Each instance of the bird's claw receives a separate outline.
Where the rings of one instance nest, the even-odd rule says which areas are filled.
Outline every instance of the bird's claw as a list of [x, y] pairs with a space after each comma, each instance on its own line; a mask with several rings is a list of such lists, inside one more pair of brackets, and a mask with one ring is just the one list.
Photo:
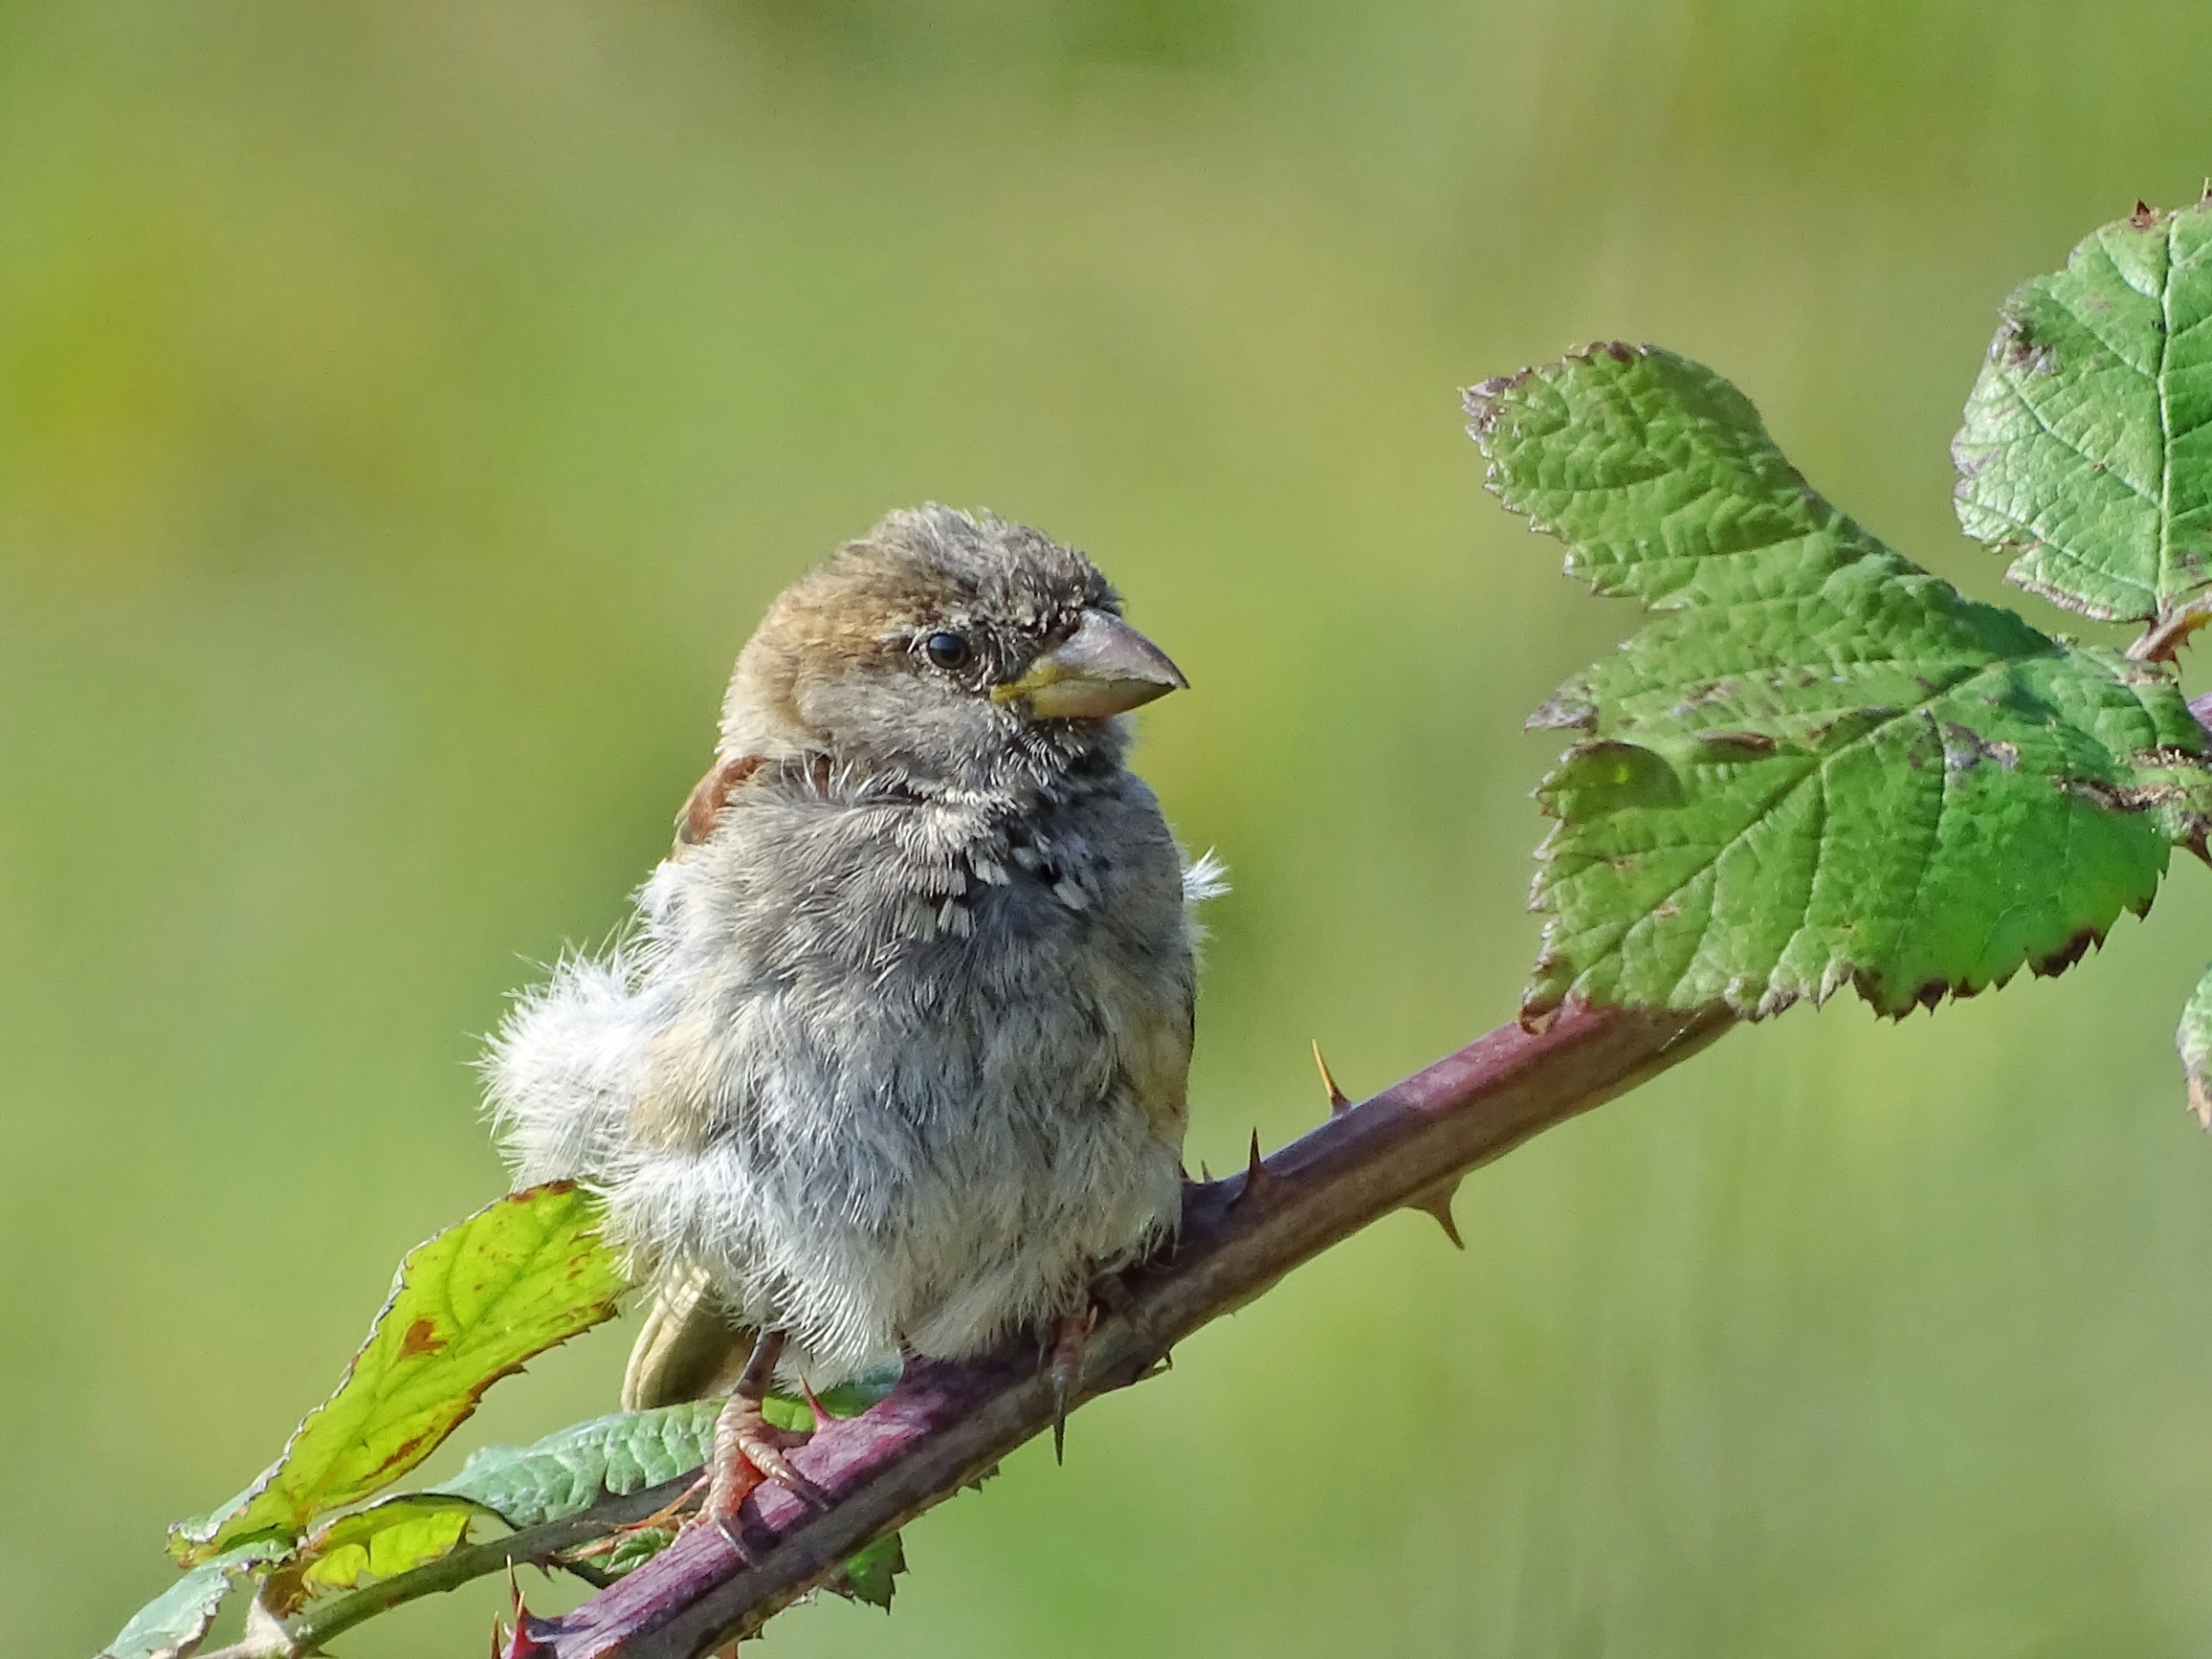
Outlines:
[[1159, 1339], [1152, 1322], [1120, 1274], [1111, 1272], [1100, 1276], [1089, 1288], [1094, 1303], [1124, 1321], [1145, 1349], [1158, 1354], [1162, 1360], [1167, 1359], [1167, 1348]]
[[1053, 1424], [1055, 1463], [1064, 1463], [1065, 1418], [1078, 1400], [1088, 1338], [1097, 1322], [1097, 1305], [1087, 1299], [1082, 1308], [1064, 1313], [1057, 1323], [1048, 1358], [1048, 1372], [1053, 1396]]
[[736, 1522], [743, 1502], [765, 1481], [782, 1485], [816, 1511], [827, 1511], [832, 1503], [827, 1492], [794, 1466], [786, 1454], [787, 1449], [805, 1444], [809, 1436], [778, 1429], [767, 1421], [760, 1400], [742, 1392], [732, 1395], [717, 1418], [706, 1477], [706, 1495], [699, 1512], [685, 1525], [713, 1524], [734, 1547], [737, 1547]]
[[1144, 1380], [1171, 1366], [1171, 1360], [1140, 1304], [1118, 1273], [1108, 1272], [1092, 1281], [1079, 1306], [1063, 1313], [1053, 1325], [1043, 1356], [1053, 1399], [1053, 1424], [1055, 1462], [1064, 1462], [1066, 1416], [1081, 1399], [1088, 1341], [1100, 1322], [1101, 1311], [1124, 1321], [1144, 1348], [1154, 1356], [1134, 1381]]

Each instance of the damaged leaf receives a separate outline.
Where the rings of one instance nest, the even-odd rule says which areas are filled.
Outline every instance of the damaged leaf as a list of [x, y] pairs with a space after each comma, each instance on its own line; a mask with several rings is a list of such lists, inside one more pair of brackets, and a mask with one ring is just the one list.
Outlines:
[[2098, 230], [2075, 248], [2064, 270], [2030, 280], [2011, 295], [1955, 442], [1958, 517], [1967, 534], [2015, 556], [2008, 578], [2064, 606], [2100, 618], [2163, 621], [2212, 583], [2212, 206], [2201, 204], [2171, 214], [2146, 210]]
[[1618, 653], [1570, 683], [1549, 706], [1587, 711], [1579, 741], [1538, 791], [1557, 826], [1541, 851], [1535, 904], [1547, 914], [1544, 948], [1524, 1008], [1538, 1017], [1568, 998], [1688, 1008], [1720, 1003], [1753, 1018], [1853, 983], [1885, 1014], [2003, 982], [2024, 964], [2054, 972], [2102, 936], [2121, 912], [2148, 905], [2175, 841], [2201, 847], [2212, 809], [2204, 739], [2168, 668], [2053, 641], [2006, 610], [1973, 602], [1892, 551], [1816, 494], [1770, 440], [1747, 399], [1709, 371], [1659, 349], [1610, 345], [1471, 391], [1467, 406], [1500, 499], [1568, 545], [1568, 568], [1605, 594], [1640, 597], [1655, 615]]
[[187, 1571], [162, 1594], [140, 1609], [103, 1651], [99, 1659], [184, 1659], [203, 1641], [237, 1580], [251, 1569], [265, 1563], [282, 1552], [282, 1546], [262, 1541], [241, 1546], [205, 1561]]
[[243, 1492], [207, 1519], [173, 1527], [171, 1550], [186, 1565], [197, 1564], [242, 1541], [265, 1537], [291, 1541], [317, 1516], [370, 1496], [419, 1463], [472, 1413], [484, 1390], [535, 1355], [610, 1317], [625, 1282], [616, 1256], [598, 1238], [592, 1205], [572, 1184], [552, 1183], [503, 1198], [411, 1251], [402, 1264], [392, 1292], [334, 1395], [308, 1414], [277, 1460]]

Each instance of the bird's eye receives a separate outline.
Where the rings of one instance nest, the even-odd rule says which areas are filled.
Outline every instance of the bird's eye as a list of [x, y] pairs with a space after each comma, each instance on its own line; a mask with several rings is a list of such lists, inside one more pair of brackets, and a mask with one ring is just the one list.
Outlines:
[[950, 631], [940, 631], [932, 634], [924, 642], [924, 652], [933, 665], [943, 670], [956, 670], [967, 665], [971, 660], [972, 649], [965, 635]]

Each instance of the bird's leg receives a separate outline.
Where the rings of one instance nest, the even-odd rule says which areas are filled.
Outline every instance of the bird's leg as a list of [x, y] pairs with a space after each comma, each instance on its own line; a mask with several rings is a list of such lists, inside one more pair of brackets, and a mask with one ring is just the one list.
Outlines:
[[1087, 1294], [1079, 1306], [1064, 1312], [1057, 1320], [1047, 1353], [1047, 1367], [1053, 1395], [1055, 1463], [1064, 1462], [1065, 1416], [1077, 1401], [1089, 1335], [1097, 1324], [1098, 1307]]
[[1096, 1306], [1124, 1320], [1145, 1351], [1152, 1357], [1135, 1381], [1146, 1381], [1172, 1369], [1171, 1353], [1159, 1338], [1150, 1320], [1131, 1292], [1119, 1272], [1105, 1272], [1091, 1283], [1090, 1293]]
[[1062, 1313], [1052, 1326], [1042, 1354], [1053, 1393], [1055, 1461], [1064, 1461], [1065, 1418], [1078, 1401], [1088, 1342], [1104, 1310], [1126, 1321], [1140, 1343], [1157, 1355], [1139, 1380], [1144, 1380], [1169, 1367], [1169, 1355], [1118, 1273], [1106, 1271], [1089, 1283], [1077, 1305]]
[[787, 1447], [803, 1444], [807, 1437], [778, 1430], [768, 1422], [761, 1409], [785, 1342], [783, 1331], [763, 1330], [732, 1394], [716, 1419], [707, 1473], [709, 1488], [699, 1518], [715, 1525], [734, 1545], [736, 1517], [743, 1501], [764, 1479], [779, 1482], [818, 1510], [830, 1508], [829, 1495], [793, 1465], [784, 1453]]

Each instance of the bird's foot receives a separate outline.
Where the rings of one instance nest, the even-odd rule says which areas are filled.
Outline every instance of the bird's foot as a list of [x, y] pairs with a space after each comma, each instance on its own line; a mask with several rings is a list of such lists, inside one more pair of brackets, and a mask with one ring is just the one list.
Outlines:
[[1089, 1289], [1093, 1303], [1124, 1321], [1145, 1350], [1154, 1356], [1137, 1380], [1142, 1381], [1171, 1367], [1171, 1357], [1152, 1323], [1119, 1272], [1106, 1272], [1094, 1280]]
[[706, 1476], [706, 1495], [699, 1512], [687, 1524], [712, 1524], [735, 1545], [735, 1524], [742, 1503], [765, 1481], [782, 1485], [818, 1512], [831, 1507], [829, 1495], [792, 1464], [785, 1453], [807, 1442], [808, 1434], [776, 1428], [766, 1419], [760, 1400], [743, 1392], [733, 1394], [717, 1418]]
[[1053, 1395], [1054, 1462], [1064, 1462], [1065, 1418], [1079, 1400], [1088, 1339], [1098, 1319], [1098, 1304], [1087, 1297], [1081, 1306], [1062, 1314], [1055, 1324], [1047, 1353], [1046, 1364]]
[[1171, 1359], [1143, 1310], [1118, 1273], [1107, 1272], [1091, 1282], [1078, 1305], [1061, 1314], [1048, 1331], [1042, 1358], [1053, 1394], [1055, 1462], [1064, 1461], [1065, 1417], [1080, 1401], [1089, 1340], [1104, 1313], [1124, 1320], [1145, 1351], [1153, 1356], [1139, 1374], [1129, 1380], [1140, 1382], [1171, 1367]]

